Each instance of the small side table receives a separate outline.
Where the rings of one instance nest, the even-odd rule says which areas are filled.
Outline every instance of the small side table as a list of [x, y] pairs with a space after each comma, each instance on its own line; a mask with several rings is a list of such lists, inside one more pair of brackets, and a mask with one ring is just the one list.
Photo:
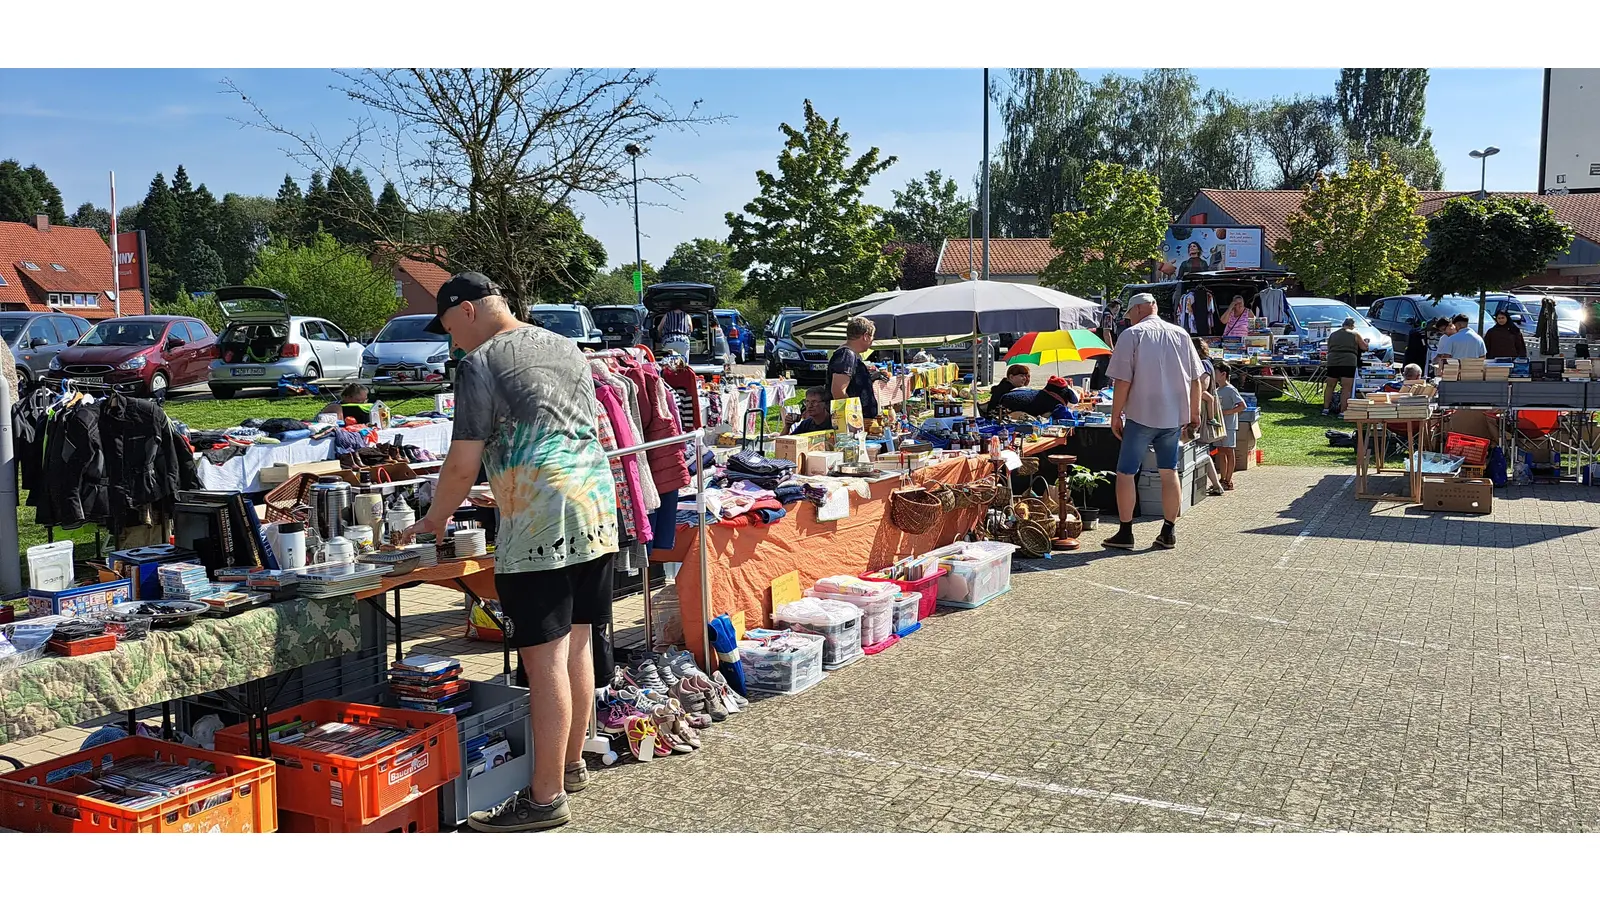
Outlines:
[[1064, 511], [1070, 504], [1069, 490], [1067, 484], [1068, 467], [1076, 463], [1076, 455], [1053, 454], [1046, 457], [1057, 468], [1057, 528], [1053, 546], [1055, 550], [1075, 550], [1080, 548], [1080, 542], [1067, 534]]
[[[1420, 450], [1425, 420], [1355, 420], [1356, 460], [1355, 491], [1357, 499], [1414, 503], [1421, 503], [1422, 474], [1420, 470]], [[1377, 473], [1384, 473], [1384, 457], [1387, 446], [1388, 425], [1403, 422], [1416, 426], [1405, 429], [1405, 457], [1404, 468], [1409, 493], [1401, 494], [1369, 491], [1367, 484], [1369, 469], [1369, 442], [1375, 436], [1383, 436], [1384, 448], [1378, 452], [1374, 467]]]

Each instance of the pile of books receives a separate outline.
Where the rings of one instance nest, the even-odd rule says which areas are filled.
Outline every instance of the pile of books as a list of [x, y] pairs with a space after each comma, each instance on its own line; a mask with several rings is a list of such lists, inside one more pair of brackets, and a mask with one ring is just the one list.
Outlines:
[[1513, 364], [1508, 362], [1492, 362], [1486, 364], [1484, 368], [1484, 382], [1510, 382], [1513, 370]]
[[1472, 359], [1450, 358], [1440, 363], [1440, 378], [1445, 381], [1485, 381], [1486, 360], [1481, 358]]
[[216, 592], [201, 598], [209, 607], [208, 614], [214, 617], [225, 617], [270, 601], [270, 596], [263, 593], [235, 589]]
[[185, 600], [202, 600], [219, 590], [210, 582], [206, 566], [191, 563], [168, 563], [158, 567], [157, 572], [164, 599]]
[[461, 665], [457, 659], [424, 654], [417, 654], [394, 663], [388, 672], [390, 690], [402, 708], [427, 712], [460, 715], [472, 707], [468, 693], [471, 683], [460, 679]]
[[1429, 418], [1432, 413], [1431, 399], [1424, 395], [1412, 394], [1394, 394], [1389, 405], [1395, 409], [1395, 418], [1404, 420]]
[[308, 567], [298, 572], [300, 596], [313, 598], [337, 596], [375, 590], [381, 588], [382, 578], [392, 571], [392, 567], [365, 563], [327, 563]]
[[1578, 358], [1573, 361], [1573, 368], [1564, 370], [1564, 381], [1590, 381], [1594, 379], [1593, 360], [1588, 358]]

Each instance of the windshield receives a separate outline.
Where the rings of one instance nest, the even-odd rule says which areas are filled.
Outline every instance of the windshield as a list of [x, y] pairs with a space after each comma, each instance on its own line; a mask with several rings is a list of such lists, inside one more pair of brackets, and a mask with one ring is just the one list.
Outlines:
[[1302, 324], [1313, 321], [1328, 321], [1339, 327], [1346, 318], [1354, 318], [1358, 326], [1366, 327], [1368, 323], [1365, 317], [1348, 305], [1338, 302], [1327, 301], [1310, 303], [1291, 303], [1296, 318]]
[[1562, 298], [1556, 300], [1556, 312], [1558, 320], [1573, 321], [1582, 321], [1587, 317], [1582, 304], [1577, 300]]
[[577, 338], [588, 338], [581, 314], [573, 310], [544, 310], [536, 309], [530, 311], [529, 322], [566, 337]]
[[0, 340], [8, 344], [13, 342], [23, 328], [23, 321], [8, 319], [0, 322]]
[[375, 343], [410, 342], [445, 343], [449, 340], [448, 335], [438, 335], [425, 330], [431, 319], [427, 317], [407, 317], [390, 320], [376, 336]]
[[634, 309], [597, 309], [592, 313], [597, 326], [603, 329], [612, 327], [633, 328], [639, 324], [639, 318], [638, 311]]
[[780, 337], [789, 337], [792, 325], [809, 317], [810, 314], [790, 314], [780, 318], [777, 332]]
[[137, 347], [152, 346], [157, 343], [165, 329], [165, 323], [145, 321], [125, 321], [108, 320], [95, 325], [79, 342], [79, 346], [120, 346]]
[[1436, 301], [1421, 300], [1418, 304], [1420, 314], [1427, 320], [1433, 320], [1441, 317], [1450, 318], [1458, 314], [1468, 315], [1475, 328], [1479, 311], [1479, 305], [1476, 298], [1458, 297], [1446, 297]]

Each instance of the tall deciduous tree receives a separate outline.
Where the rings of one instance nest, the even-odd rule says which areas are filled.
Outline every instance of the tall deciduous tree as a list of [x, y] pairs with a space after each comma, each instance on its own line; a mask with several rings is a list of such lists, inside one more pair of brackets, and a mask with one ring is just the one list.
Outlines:
[[1405, 154], [1407, 163], [1401, 167], [1412, 185], [1420, 190], [1437, 190], [1442, 183], [1442, 174], [1431, 141], [1431, 130], [1425, 126], [1426, 93], [1430, 73], [1426, 68], [1344, 68], [1336, 87], [1336, 95], [1344, 129], [1350, 140], [1350, 153], [1375, 162], [1380, 155], [1388, 154], [1393, 162], [1399, 163]]
[[1040, 283], [1082, 295], [1114, 296], [1123, 285], [1136, 280], [1158, 254], [1169, 218], [1163, 209], [1159, 183], [1151, 174], [1114, 164], [1097, 163], [1088, 171], [1080, 195], [1081, 209], [1056, 215], [1050, 245], [1060, 252], [1041, 273]]
[[1290, 215], [1286, 224], [1290, 235], [1273, 249], [1276, 261], [1297, 274], [1302, 283], [1318, 294], [1348, 297], [1353, 305], [1358, 295], [1402, 294], [1407, 288], [1407, 277], [1423, 259], [1427, 225], [1417, 211], [1421, 196], [1385, 158], [1381, 157], [1376, 168], [1360, 158], [1351, 159], [1347, 172], [1333, 175], [1319, 174], [1314, 185], [1305, 190], [1300, 210]]
[[[676, 111], [658, 96], [655, 73], [627, 70], [501, 68], [497, 69], [376, 69], [344, 74], [343, 93], [366, 111], [352, 135], [335, 144], [279, 126], [261, 106], [234, 88], [263, 127], [289, 140], [293, 156], [313, 170], [361, 166], [393, 175], [408, 213], [399, 228], [372, 209], [370, 222], [350, 222], [409, 256], [450, 265], [445, 249], [470, 237], [478, 257], [498, 260], [497, 279], [519, 313], [553, 278], [574, 294], [588, 284], [584, 266], [571, 266], [575, 245], [557, 236], [575, 237], [566, 218], [577, 195], [622, 201], [632, 185], [630, 144], [646, 149], [662, 130], [687, 130], [716, 120], [701, 116], [698, 101], [686, 112]], [[677, 196], [683, 176], [644, 172], [638, 182]]]
[[761, 192], [738, 213], [727, 213], [734, 266], [751, 271], [741, 297], [769, 308], [790, 305], [816, 309], [879, 291], [897, 282], [899, 261], [882, 250], [892, 236], [892, 228], [874, 221], [879, 211], [861, 200], [869, 180], [893, 164], [895, 157], [882, 158], [876, 146], [851, 161], [848, 134], [840, 129], [838, 120], [827, 121], [806, 99], [802, 130], [785, 123], [780, 126], [786, 140], [775, 175], [759, 169], [755, 175]]
[[[624, 265], [619, 265], [606, 273], [596, 273], [585, 288], [579, 301], [588, 306], [616, 305], [632, 305], [639, 302], [639, 296], [633, 286], [634, 261], [630, 261]], [[645, 285], [665, 281], [647, 259], [642, 268]]]
[[67, 224], [76, 227], [92, 228], [100, 234], [103, 240], [109, 241], [110, 225], [110, 212], [103, 208], [96, 207], [93, 203], [85, 202], [68, 218]]
[[1224, 92], [1213, 90], [1207, 93], [1201, 103], [1205, 113], [1191, 139], [1189, 165], [1184, 174], [1184, 181], [1170, 187], [1169, 195], [1179, 210], [1202, 188], [1250, 190], [1259, 188], [1258, 157], [1261, 148], [1257, 126], [1257, 113], [1253, 106], [1236, 100]]
[[394, 283], [389, 271], [376, 268], [362, 249], [342, 247], [326, 232], [317, 234], [306, 246], [294, 246], [276, 239], [261, 251], [255, 267], [248, 277], [248, 284], [276, 289], [288, 296], [292, 314], [327, 318], [352, 335], [376, 328], [396, 312], [402, 301], [395, 296]]
[[1266, 182], [1277, 190], [1300, 190], [1312, 184], [1318, 174], [1334, 169], [1340, 162], [1346, 145], [1337, 101], [1330, 97], [1302, 97], [1273, 100], [1258, 116], [1259, 139], [1273, 168]]
[[899, 290], [905, 291], [934, 286], [937, 282], [937, 250], [929, 244], [916, 243], [914, 244], [894, 244], [886, 245], [886, 251], [900, 251], [899, 277], [896, 286]]
[[1075, 69], [1011, 69], [1009, 89], [1000, 102], [1001, 138], [990, 169], [991, 231], [997, 235], [1016, 237], [1047, 237], [1051, 234], [1053, 216], [1070, 208], [1087, 167], [1100, 153], [1101, 113], [1093, 88]]
[[661, 281], [684, 281], [708, 284], [717, 288], [719, 298], [730, 302], [743, 287], [745, 280], [744, 273], [732, 265], [733, 250], [726, 242], [709, 238], [698, 238], [678, 244], [662, 266], [659, 275]]
[[185, 291], [192, 293], [210, 292], [227, 283], [223, 267], [223, 260], [212, 248], [203, 241], [197, 240], [191, 244], [184, 257], [181, 273], [182, 281]]
[[894, 204], [883, 214], [882, 221], [893, 228], [895, 240], [909, 244], [924, 244], [936, 246], [946, 237], [963, 236], [967, 233], [971, 199], [960, 196], [956, 180], [943, 176], [939, 170], [931, 170], [922, 177], [913, 179], [901, 190], [893, 190]]
[[1429, 249], [1416, 273], [1421, 288], [1435, 298], [1452, 293], [1478, 293], [1480, 297], [1479, 332], [1484, 328], [1484, 302], [1486, 290], [1514, 286], [1517, 282], [1540, 272], [1555, 258], [1570, 249], [1575, 232], [1557, 219], [1549, 206], [1527, 197], [1489, 197], [1485, 201], [1463, 196], [1449, 201], [1428, 222]]

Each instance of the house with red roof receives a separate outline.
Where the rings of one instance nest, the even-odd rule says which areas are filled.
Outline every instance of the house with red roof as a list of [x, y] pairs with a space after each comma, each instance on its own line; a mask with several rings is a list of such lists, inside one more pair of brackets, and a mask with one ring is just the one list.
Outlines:
[[[1045, 238], [1001, 238], [991, 237], [989, 241], [989, 264], [990, 280], [1037, 285], [1044, 268], [1058, 253]], [[983, 243], [981, 239], [949, 238], [941, 243], [935, 274], [938, 284], [946, 284], [967, 279], [969, 271], [982, 272]]]
[[394, 278], [396, 297], [404, 300], [404, 304], [394, 315], [399, 316], [437, 313], [436, 300], [438, 291], [451, 276], [449, 271], [430, 261], [409, 258], [395, 253], [393, 248], [381, 245], [374, 253], [372, 259], [374, 265], [380, 267], [388, 266]]
[[[105, 240], [93, 229], [52, 224], [47, 216], [39, 215], [30, 223], [0, 222], [0, 311], [65, 311], [93, 321], [115, 315], [112, 254]], [[122, 288], [122, 313], [143, 314], [146, 310], [144, 294], [135, 285]]]

